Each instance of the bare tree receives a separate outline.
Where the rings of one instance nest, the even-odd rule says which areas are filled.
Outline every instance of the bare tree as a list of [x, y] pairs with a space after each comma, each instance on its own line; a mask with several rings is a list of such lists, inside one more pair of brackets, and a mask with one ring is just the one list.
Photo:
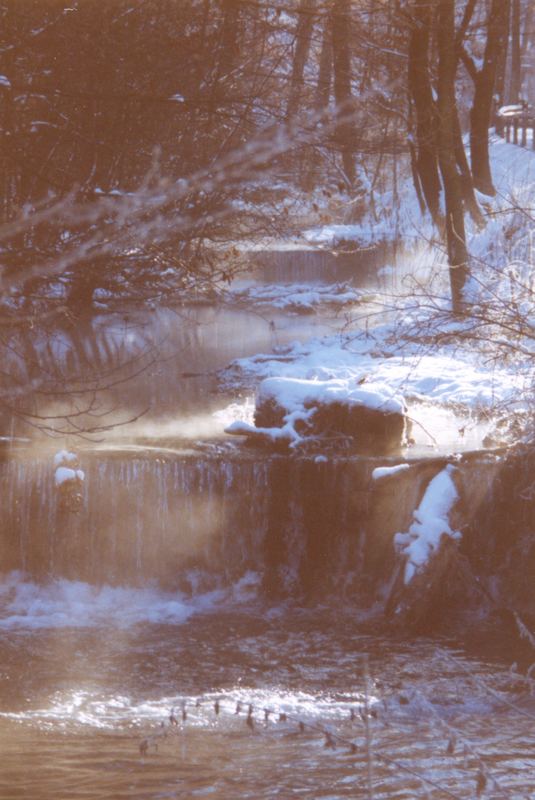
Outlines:
[[474, 83], [474, 92], [470, 114], [470, 147], [472, 174], [475, 187], [484, 194], [494, 195], [495, 191], [492, 180], [488, 149], [489, 129], [492, 119], [493, 101], [501, 53], [505, 47], [507, 31], [507, 4], [500, 0], [492, 0], [488, 12], [485, 29], [486, 37], [482, 66], [478, 69], [473, 58], [468, 53], [465, 47], [461, 44], [461, 53], [462, 59]]

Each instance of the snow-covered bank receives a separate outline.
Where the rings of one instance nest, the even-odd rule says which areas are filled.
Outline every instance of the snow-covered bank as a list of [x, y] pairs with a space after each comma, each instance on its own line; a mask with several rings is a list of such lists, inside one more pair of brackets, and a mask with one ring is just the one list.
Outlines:
[[[288, 410], [281, 427], [268, 431], [273, 438], [284, 438], [296, 445], [302, 440], [295, 430], [295, 423], [308, 413], [304, 404], [290, 408], [284, 396], [289, 385], [303, 385], [310, 396], [321, 394], [323, 402], [366, 403], [365, 394], [381, 399], [378, 406], [387, 411], [394, 402], [397, 409], [407, 403], [410, 417], [416, 417], [435, 440], [439, 440], [438, 432], [432, 428], [432, 417], [436, 417], [435, 426], [444, 426], [444, 419], [430, 409], [443, 409], [474, 421], [492, 417], [512, 418], [525, 412], [530, 390], [529, 376], [506, 366], [485, 369], [476, 352], [468, 348], [463, 351], [453, 345], [429, 352], [419, 342], [405, 343], [401, 356], [396, 322], [377, 327], [371, 336], [364, 331], [351, 335], [339, 335], [310, 341], [305, 344], [296, 343], [282, 352], [235, 360], [221, 375], [225, 388], [251, 389], [259, 385], [259, 402], [265, 385], [276, 392], [278, 404]], [[248, 405], [242, 418], [231, 426], [229, 432], [250, 435], [252, 427], [252, 406]], [[465, 436], [461, 428], [459, 436]], [[458, 422], [459, 429], [465, 424]]]
[[[489, 255], [501, 262], [505, 259], [510, 259], [517, 244], [519, 229], [523, 228], [526, 234], [533, 225], [533, 208], [535, 200], [535, 154], [532, 149], [520, 147], [509, 143], [492, 133], [489, 142], [490, 161], [497, 195], [492, 198], [485, 195], [477, 195], [487, 224], [481, 229], [467, 218], [468, 243], [471, 255], [477, 259], [487, 259]], [[398, 185], [396, 202], [390, 190], [374, 194], [374, 212], [366, 214], [357, 222], [332, 222], [305, 230], [303, 236], [307, 243], [321, 248], [338, 247], [345, 244], [356, 247], [366, 247], [381, 241], [399, 240], [407, 243], [436, 243], [437, 235], [429, 215], [422, 216], [412, 180], [410, 175]], [[348, 203], [348, 214], [353, 212]]]
[[312, 340], [305, 344], [297, 343], [280, 353], [262, 354], [234, 361], [222, 374], [225, 384], [244, 387], [254, 385], [260, 380], [274, 376], [320, 382], [325, 381], [338, 381], [344, 384], [348, 393], [358, 385], [363, 389], [381, 384], [385, 399], [402, 396], [407, 399], [444, 405], [460, 406], [473, 411], [488, 411], [497, 406], [521, 408], [521, 393], [527, 388], [523, 376], [506, 369], [486, 370], [466, 353], [455, 352], [453, 348], [436, 354], [425, 354], [417, 343], [406, 344], [403, 355], [396, 355], [400, 348], [390, 337], [396, 329], [391, 326], [383, 326], [370, 337], [363, 333]]
[[323, 285], [306, 283], [307, 284], [275, 284], [255, 286], [242, 289], [230, 290], [225, 298], [228, 303], [249, 309], [253, 308], [261, 310], [268, 309], [277, 309], [300, 314], [314, 313], [321, 306], [329, 306], [333, 308], [340, 308], [366, 300], [369, 296], [351, 286], [347, 283], [340, 283]]
[[[527, 417], [534, 387], [535, 335], [533, 216], [530, 210], [535, 204], [535, 153], [491, 136], [490, 153], [497, 193], [494, 198], [479, 197], [487, 224], [482, 229], [467, 219], [468, 238], [471, 255], [471, 278], [465, 292], [470, 304], [464, 317], [452, 317], [448, 292], [448, 269], [443, 253], [433, 242], [436, 236], [429, 218], [422, 218], [410, 178], [401, 185], [397, 209], [386, 195], [374, 207], [375, 220], [365, 217], [356, 225], [334, 224], [304, 232], [308, 242], [322, 247], [335, 246], [342, 241], [365, 245], [394, 233], [407, 242], [419, 241], [417, 260], [426, 251], [427, 274], [422, 281], [409, 253], [394, 267], [409, 276], [406, 285], [387, 290], [379, 284], [374, 303], [360, 305], [346, 333], [302, 343], [298, 341], [286, 349], [234, 361], [221, 375], [226, 388], [255, 389], [263, 380], [275, 378], [307, 381], [317, 385], [318, 392], [324, 381], [343, 383], [346, 399], [355, 389], [380, 386], [385, 397], [449, 408], [478, 417], [493, 416], [511, 421], [517, 415]], [[238, 422], [231, 432], [247, 432]]]

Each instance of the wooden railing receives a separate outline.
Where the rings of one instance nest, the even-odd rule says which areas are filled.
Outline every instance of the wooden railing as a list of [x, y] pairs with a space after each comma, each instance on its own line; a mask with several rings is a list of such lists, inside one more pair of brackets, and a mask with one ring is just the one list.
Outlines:
[[531, 129], [531, 146], [535, 151], [535, 115], [531, 110], [521, 106], [508, 106], [502, 108], [497, 112], [495, 120], [495, 127], [496, 133], [510, 143], [524, 147], [528, 147], [528, 133]]

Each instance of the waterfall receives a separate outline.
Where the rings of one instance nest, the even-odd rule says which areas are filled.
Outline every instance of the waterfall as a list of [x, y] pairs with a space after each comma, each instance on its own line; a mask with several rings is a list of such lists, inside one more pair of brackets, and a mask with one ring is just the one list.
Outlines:
[[[250, 572], [256, 574], [266, 596], [277, 600], [290, 597], [306, 601], [334, 595], [368, 608], [385, 601], [399, 558], [392, 543], [396, 532], [408, 530], [428, 483], [448, 462], [447, 458], [423, 459], [376, 481], [372, 476], [374, 468], [385, 464], [385, 459], [348, 457], [317, 460], [313, 457], [288, 457], [255, 452], [229, 455], [153, 453], [142, 449], [129, 452], [88, 451], [80, 457], [85, 476], [82, 507], [75, 513], [61, 506], [53, 478], [53, 462], [50, 457], [13, 458], [0, 464], [0, 484], [3, 500], [1, 572], [21, 570], [35, 580], [63, 578], [99, 585], [154, 586], [191, 593], [234, 585]], [[492, 552], [503, 546], [503, 514], [500, 531], [482, 542], [480, 530], [495, 531], [487, 514], [508, 501], [501, 496], [505, 479], [508, 486], [517, 474], [511, 466], [508, 473], [498, 459], [468, 456], [457, 462], [457, 480], [462, 489], [454, 525], [464, 531], [460, 548], [475, 567], [484, 562], [495, 572]]]
[[81, 458], [85, 473], [83, 506], [76, 514], [62, 507], [54, 485], [51, 459], [14, 459], [0, 465], [0, 480], [4, 502], [4, 547], [0, 557], [0, 569], [5, 572], [20, 569], [37, 578], [63, 577], [95, 583], [142, 584], [153, 581], [165, 588], [186, 588], [202, 576], [219, 584], [233, 583], [250, 570], [260, 573], [266, 592], [276, 596], [298, 593], [307, 596], [337, 588], [350, 588], [363, 568], [371, 486], [371, 464], [357, 459], [342, 459], [320, 464], [309, 458], [262, 457], [244, 456], [225, 459], [195, 455], [162, 457], [134, 454], [124, 456], [94, 453]]

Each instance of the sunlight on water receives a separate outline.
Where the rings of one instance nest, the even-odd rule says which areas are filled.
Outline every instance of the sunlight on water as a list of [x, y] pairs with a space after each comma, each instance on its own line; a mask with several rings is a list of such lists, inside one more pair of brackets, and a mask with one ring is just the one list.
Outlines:
[[[166, 724], [172, 714], [184, 727], [212, 728], [216, 722], [220, 728], [234, 728], [237, 721], [242, 723], [248, 714], [248, 709], [252, 707], [257, 719], [266, 729], [270, 725], [281, 726], [283, 722], [303, 721], [310, 724], [319, 719], [336, 723], [347, 719], [352, 708], [357, 714], [364, 705], [364, 696], [360, 693], [334, 698], [327, 694], [320, 696], [302, 691], [295, 692], [236, 688], [229, 689], [223, 697], [220, 692], [206, 693], [201, 696], [173, 695], [137, 702], [130, 697], [121, 694], [108, 696], [85, 690], [54, 694], [48, 707], [16, 712], [0, 712], [0, 717], [28, 722], [44, 729], [52, 729], [57, 725], [64, 727], [88, 726], [98, 729], [118, 730], [122, 728], [131, 729], [134, 725], [143, 731], [152, 724], [159, 726], [163, 720]], [[372, 709], [380, 701], [371, 694], [368, 700]], [[186, 709], [186, 720], [182, 720], [182, 709]]]
[[[227, 800], [298, 796], [338, 800], [366, 795], [367, 763], [364, 656], [369, 662], [369, 729], [373, 796], [381, 800], [422, 798], [473, 797], [481, 757], [491, 781], [503, 788], [487, 795], [522, 799], [533, 794], [533, 722], [500, 703], [508, 674], [503, 665], [468, 659], [460, 649], [428, 640], [404, 642], [362, 633], [349, 616], [320, 609], [304, 612], [281, 608], [252, 613], [224, 612], [219, 605], [216, 613], [206, 612], [174, 625], [143, 623], [119, 634], [108, 628], [36, 629], [30, 637], [18, 633], [3, 650], [4, 678], [11, 689], [0, 718], [0, 797], [42, 800], [105, 800], [136, 797], [149, 800], [211, 796]], [[472, 683], [464, 667], [481, 682]]]
[[493, 419], [482, 419], [469, 415], [460, 415], [451, 409], [425, 403], [414, 403], [409, 406], [408, 414], [412, 424], [411, 435], [414, 441], [412, 450], [414, 454], [419, 455], [457, 452], [484, 449], [484, 440], [494, 428]]

